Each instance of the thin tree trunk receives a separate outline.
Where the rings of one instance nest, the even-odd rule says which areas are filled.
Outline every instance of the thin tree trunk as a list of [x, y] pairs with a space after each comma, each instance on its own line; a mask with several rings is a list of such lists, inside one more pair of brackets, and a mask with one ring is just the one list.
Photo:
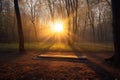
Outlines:
[[91, 41], [95, 42], [96, 40], [95, 35], [96, 33], [95, 32], [94, 19], [94, 15], [92, 11], [91, 12], [91, 8], [89, 4], [89, 0], [86, 0], [88, 9], [88, 17], [90, 21], [90, 26], [92, 30], [93, 39], [92, 37], [93, 40]]
[[[70, 18], [70, 14], [71, 14], [70, 10], [71, 10], [70, 4], [70, 0], [65, 0], [65, 3], [67, 14], [68, 19]], [[71, 32], [70, 25], [71, 27], [70, 20], [68, 20], [68, 29], [67, 27], [68, 39], [68, 44], [72, 43], [71, 42]]]
[[37, 33], [37, 30], [34, 22], [31, 23], [33, 23], [33, 27], [35, 31], [35, 36], [38, 43], [39, 41]]

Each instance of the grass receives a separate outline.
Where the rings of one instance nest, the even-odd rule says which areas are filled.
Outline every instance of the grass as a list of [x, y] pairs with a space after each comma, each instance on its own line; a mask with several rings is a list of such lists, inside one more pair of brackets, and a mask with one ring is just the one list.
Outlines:
[[98, 43], [79, 43], [81, 44], [77, 44], [74, 46], [76, 50], [83, 52], [113, 52], [114, 50], [113, 44], [111, 43], [106, 44], [100, 43], [102, 44]]
[[[111, 43], [106, 44], [94, 43], [79, 43], [78, 45], [78, 43], [71, 46], [67, 45], [68, 44], [58, 43], [44, 43], [40, 42], [42, 43], [25, 43], [25, 49], [28, 50], [43, 50], [41, 51], [45, 50], [44, 51], [48, 50], [53, 51], [69, 51], [76, 50], [82, 52], [113, 52], [114, 50], [113, 44]], [[18, 50], [18, 45], [19, 47], [18, 43], [8, 43], [10, 44], [6, 43], [0, 43], [0, 51], [5, 51], [14, 50]]]

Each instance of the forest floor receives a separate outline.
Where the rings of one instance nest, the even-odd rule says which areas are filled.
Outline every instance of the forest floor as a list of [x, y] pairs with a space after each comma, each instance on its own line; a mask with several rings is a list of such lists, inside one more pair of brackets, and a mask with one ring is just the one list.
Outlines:
[[[104, 60], [105, 58], [109, 58], [113, 53], [113, 45], [110, 43], [111, 44], [87, 43], [74, 44], [74, 46], [66, 45], [68, 44], [59, 43], [55, 43], [51, 44], [47, 43], [25, 43], [25, 49], [28, 50], [24, 53], [18, 53], [18, 44], [16, 43], [1, 43], [0, 46], [0, 80], [114, 80], [118, 78], [120, 78], [120, 70], [117, 68], [111, 65], [107, 64]], [[41, 57], [41, 55], [43, 56], [47, 56], [45, 58]]]
[[[58, 52], [54, 51], [50, 52], [46, 51], [27, 51], [24, 53], [20, 53], [13, 51], [14, 52], [8, 51], [10, 52], [1, 52], [0, 55], [0, 80], [119, 80], [120, 72], [120, 70], [109, 65], [110, 66], [105, 66], [108, 65], [104, 63], [103, 59], [108, 57], [112, 55], [112, 53], [81, 53], [73, 51], [74, 52]], [[65, 59], [59, 58], [61, 59], [54, 58], [56, 59], [47, 58], [43, 58], [45, 59], [38, 58], [38, 55], [47, 55], [51, 56], [58, 55], [59, 53], [59, 56], [75, 56], [79, 57], [82, 56], [86, 56], [87, 59], [81, 59], [75, 60], [75, 58], [71, 59]]]
[[[67, 44], [66, 42], [66, 44], [64, 43], [56, 42], [58, 43], [50, 42], [38, 42], [40, 43], [36, 42], [33, 42], [29, 43], [25, 43], [25, 49], [30, 51], [30, 50], [34, 51], [32, 50], [38, 51], [36, 50], [41, 51], [73, 51], [73, 50], [81, 52], [91, 52], [95, 53], [102, 52], [113, 52], [114, 50], [113, 43], [93, 43], [89, 42], [79, 43], [74, 43], [74, 45], [71, 45], [73, 46]], [[0, 51], [9, 51], [13, 50], [11, 51], [18, 50], [18, 45], [19, 47], [18, 43], [0, 43]]]

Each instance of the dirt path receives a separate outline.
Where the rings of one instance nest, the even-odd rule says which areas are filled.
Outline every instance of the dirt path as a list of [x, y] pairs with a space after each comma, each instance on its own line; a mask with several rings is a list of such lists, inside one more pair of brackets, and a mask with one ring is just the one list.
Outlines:
[[[63, 60], [53, 59], [55, 60], [47, 59], [39, 59], [41, 60], [33, 59], [40, 54], [46, 54], [42, 52], [26, 52], [25, 54], [21, 54], [15, 53], [11, 52], [13, 53], [1, 53], [0, 56], [0, 80], [114, 80], [112, 76], [111, 78], [111, 75], [103, 69], [96, 65], [92, 63], [88, 60], [80, 60], [76, 61], [72, 60]], [[62, 52], [61, 54], [77, 54], [73, 52], [66, 53]], [[55, 54], [55, 52], [51, 52], [54, 54]], [[48, 54], [48, 53], [49, 52], [45, 53]]]
[[113, 76], [117, 79], [115, 80], [119, 80], [120, 78], [120, 69], [112, 64], [107, 63], [105, 60], [106, 59], [112, 56], [114, 54], [112, 53], [97, 53], [93, 54], [85, 53], [86, 56], [88, 56], [89, 61], [100, 67], [101, 67], [109, 73], [111, 73], [109, 74]]

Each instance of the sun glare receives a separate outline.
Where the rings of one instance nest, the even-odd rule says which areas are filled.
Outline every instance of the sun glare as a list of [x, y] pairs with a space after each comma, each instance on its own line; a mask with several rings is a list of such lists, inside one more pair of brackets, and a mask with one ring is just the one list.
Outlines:
[[52, 31], [57, 32], [55, 33], [60, 33], [64, 31], [64, 26], [62, 22], [59, 21], [57, 22], [58, 21], [54, 22], [51, 26]]
[[54, 28], [53, 28], [55, 32], [62, 32], [63, 30], [63, 24], [59, 22], [55, 22], [57, 23], [54, 23]]

